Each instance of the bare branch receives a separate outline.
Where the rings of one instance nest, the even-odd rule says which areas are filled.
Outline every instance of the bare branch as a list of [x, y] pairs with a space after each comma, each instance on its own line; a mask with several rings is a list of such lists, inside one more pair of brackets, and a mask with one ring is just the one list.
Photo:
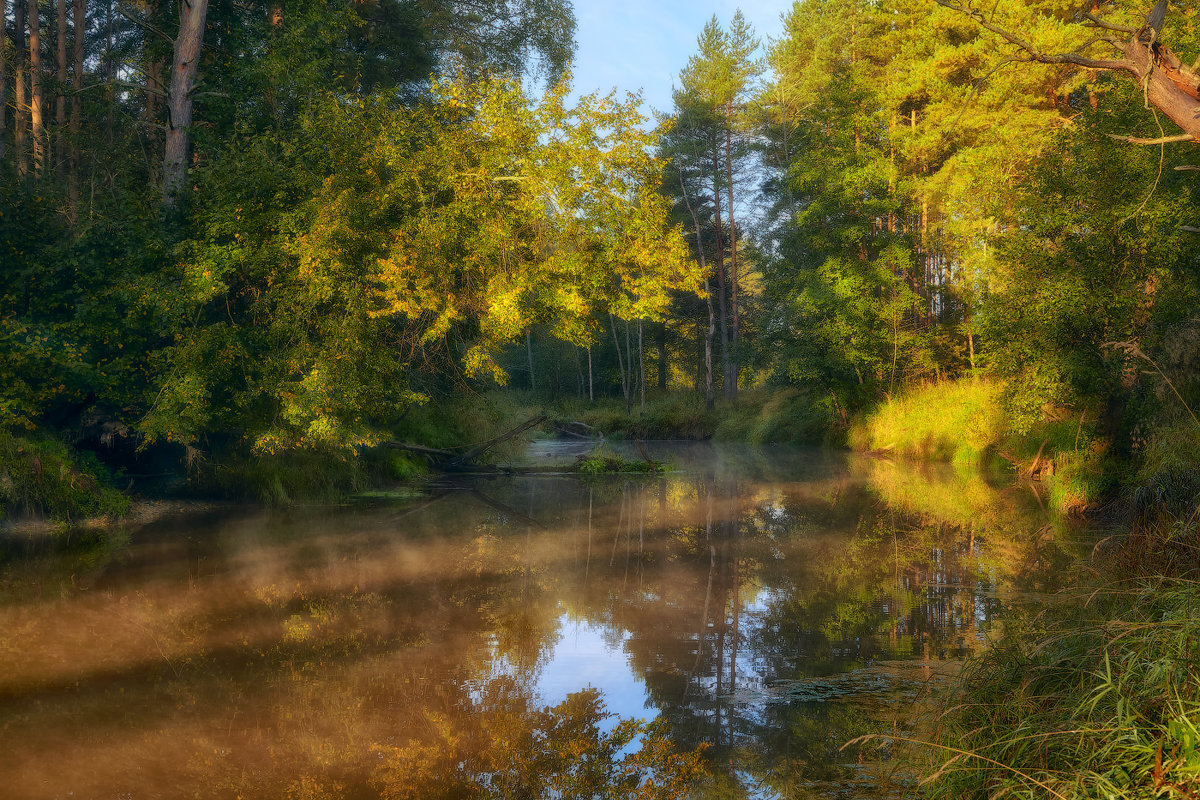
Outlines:
[[1186, 142], [1197, 141], [1191, 134], [1182, 134], [1151, 139], [1140, 138], [1113, 134], [1104, 134], [1109, 137], [1116, 140], [1138, 145], [1158, 145], [1170, 143]]
[[1139, 28], [1128, 26], [1118, 25], [1102, 19], [1088, 12], [1081, 12], [1076, 15], [1076, 20], [1087, 20], [1089, 23], [1079, 23], [1087, 27], [1095, 27], [1107, 30], [1124, 33], [1131, 36], [1138, 32]]
[[934, 0], [941, 6], [966, 15], [982, 27], [998, 35], [1010, 43], [1025, 51], [1033, 61], [1048, 64], [1069, 64], [1087, 68], [1105, 70], [1119, 70], [1138, 75], [1136, 65], [1130, 60], [1095, 59], [1072, 53], [1046, 54], [1031, 43], [1003, 28], [987, 20], [981, 12], [955, 5], [945, 0]]

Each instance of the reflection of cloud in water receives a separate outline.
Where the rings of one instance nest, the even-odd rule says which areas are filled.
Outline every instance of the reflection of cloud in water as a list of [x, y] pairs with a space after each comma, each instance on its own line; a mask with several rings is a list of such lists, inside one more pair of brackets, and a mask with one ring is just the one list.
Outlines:
[[658, 716], [657, 710], [648, 705], [649, 697], [642, 679], [635, 675], [631, 677], [631, 661], [623, 646], [630, 638], [628, 633], [623, 633], [619, 645], [613, 642], [611, 631], [584, 621], [572, 620], [565, 614], [560, 620], [560, 636], [553, 647], [537, 682], [537, 690], [543, 702], [549, 705], [557, 704], [571, 694], [587, 688], [600, 689], [607, 710], [622, 718], [635, 718], [649, 721]]

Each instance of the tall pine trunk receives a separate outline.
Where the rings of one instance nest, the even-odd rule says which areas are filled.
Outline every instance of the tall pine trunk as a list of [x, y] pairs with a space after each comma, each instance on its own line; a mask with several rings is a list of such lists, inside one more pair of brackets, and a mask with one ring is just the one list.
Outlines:
[[731, 278], [731, 305], [732, 317], [730, 371], [730, 384], [726, 388], [726, 397], [735, 400], [738, 388], [739, 362], [739, 310], [738, 287], [739, 277], [736, 227], [734, 209], [734, 194], [732, 148], [732, 103], [726, 109], [727, 122], [725, 134], [726, 164], [728, 204], [727, 212], [730, 229], [730, 250], [729, 254]]
[[70, 131], [70, 166], [68, 176], [68, 193], [69, 215], [72, 225], [77, 221], [80, 191], [80, 134], [81, 130], [83, 75], [87, 25], [86, 20], [86, 0], [73, 0], [73, 58], [72, 93], [69, 125]]
[[0, 0], [0, 161], [4, 158], [6, 149], [7, 105], [7, 85], [6, 81], [7, 69], [6, 59], [7, 43], [6, 21], [7, 17], [7, 0]]
[[193, 118], [193, 92], [197, 74], [205, 25], [208, 0], [182, 0], [180, 7], [180, 26], [174, 49], [170, 87], [168, 97], [168, 116], [163, 166], [163, 189], [164, 205], [169, 209], [177, 208], [186, 190], [191, 130]]
[[722, 372], [723, 378], [723, 393], [726, 399], [731, 399], [730, 388], [731, 365], [727, 302], [727, 283], [724, 256], [724, 249], [722, 233], [723, 226], [721, 208], [721, 194], [719, 184], [721, 172], [718, 148], [714, 145], [713, 158], [713, 178], [714, 221], [716, 236], [716, 271], [718, 282], [718, 301]]
[[[705, 399], [706, 409], [712, 411], [715, 405], [713, 388], [712, 353], [712, 345], [715, 328], [714, 312], [711, 287], [707, 271], [699, 219], [691, 203], [685, 181], [680, 173], [680, 184], [687, 209], [693, 220], [696, 237], [698, 262], [704, 275], [708, 315], [708, 328], [704, 340], [704, 363]], [[718, 232], [718, 250], [720, 240]]]
[[35, 174], [41, 175], [46, 161], [46, 137], [41, 76], [41, 53], [39, 0], [29, 0], [28, 18], [29, 44], [30, 108], [31, 135], [33, 148], [33, 166]]
[[68, 84], [67, 38], [68, 34], [66, 0], [57, 0], [57, 28], [56, 35], [57, 77], [55, 131], [54, 167], [56, 175], [61, 179], [65, 176], [67, 166], [66, 115], [66, 88]]
[[14, 14], [17, 48], [14, 70], [14, 104], [15, 108], [14, 153], [18, 176], [23, 177], [28, 173], [27, 148], [27, 136], [29, 104], [26, 95], [26, 78], [28, 59], [28, 51], [26, 46], [25, 21], [26, 0], [14, 0]]

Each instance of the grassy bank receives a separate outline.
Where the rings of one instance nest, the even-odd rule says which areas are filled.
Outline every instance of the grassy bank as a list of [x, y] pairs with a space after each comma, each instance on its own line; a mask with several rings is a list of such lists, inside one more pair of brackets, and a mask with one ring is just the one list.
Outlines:
[[92, 454], [72, 450], [60, 440], [44, 435], [23, 437], [0, 431], [0, 520], [23, 517], [42, 518], [59, 521], [69, 521], [92, 517], [119, 517], [129, 509], [129, 499], [113, 485], [114, 478]]
[[1107, 443], [1095, 435], [1094, 426], [1083, 417], [1048, 417], [1032, 429], [1018, 430], [1006, 415], [1002, 400], [1004, 388], [1000, 382], [983, 379], [965, 379], [917, 386], [856, 417], [849, 428], [848, 441], [853, 449], [921, 460], [940, 460], [971, 467], [1007, 468], [1044, 484], [1048, 506], [1061, 513], [1081, 513], [1112, 492], [1120, 468], [1109, 456]]
[[[967, 669], [961, 694], [941, 719], [940, 734], [932, 743], [931, 795], [936, 798], [1032, 797], [1079, 798], [1195, 798], [1200, 787], [1200, 587], [1197, 554], [1197, 516], [1185, 520], [1163, 518], [1149, 527], [1138, 528], [1108, 556], [1104, 582], [1086, 581], [1039, 616], [1010, 627], [1004, 638]], [[1169, 550], [1192, 566], [1173, 575], [1145, 574], [1145, 550]]]

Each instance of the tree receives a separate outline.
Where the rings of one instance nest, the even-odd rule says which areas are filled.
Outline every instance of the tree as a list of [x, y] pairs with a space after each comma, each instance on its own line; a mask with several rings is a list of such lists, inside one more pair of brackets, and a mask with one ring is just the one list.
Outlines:
[[176, 208], [185, 192], [188, 160], [190, 152], [191, 130], [193, 119], [193, 95], [200, 59], [209, 0], [182, 0], [179, 6], [179, 29], [174, 44], [171, 76], [167, 102], [168, 116], [163, 161], [163, 203], [169, 208]]
[[[1162, 38], [1168, 5], [1167, 0], [1159, 0], [1144, 21], [1130, 8], [1117, 8], [1103, 17], [1099, 16], [1100, 3], [1093, 3], [1090, 11], [1080, 11], [1074, 17], [1076, 30], [1062, 30], [1071, 48], [1068, 52], [1048, 52], [1035, 40], [1026, 39], [979, 11], [962, 7], [945, 0], [936, 0], [939, 4], [968, 16], [979, 25], [1020, 50], [1020, 58], [1047, 64], [1059, 64], [1088, 69], [1120, 72], [1132, 76], [1142, 88], [1146, 101], [1162, 112], [1185, 132], [1181, 135], [1162, 138], [1174, 141], [1200, 141], [1200, 74], [1180, 60]], [[1088, 55], [1095, 47], [1104, 45], [1118, 52], [1122, 58], [1098, 58]], [[1053, 41], [1048, 46], [1057, 50], [1061, 41]]]
[[746, 152], [740, 134], [752, 83], [762, 71], [762, 63], [754, 57], [760, 44], [739, 10], [734, 16], [728, 31], [723, 30], [715, 15], [706, 25], [698, 40], [698, 53], [691, 58], [680, 76], [681, 88], [675, 93], [676, 119], [674, 126], [681, 134], [679, 142], [687, 140], [690, 153], [677, 148], [672, 156], [691, 161], [686, 169], [706, 176], [709, 184], [705, 193], [709, 202], [716, 239], [714, 262], [717, 283], [724, 395], [728, 400], [736, 397], [739, 372], [738, 352], [740, 319], [739, 312], [738, 228], [735, 217], [735, 178]]
[[575, 109], [565, 105], [566, 82], [533, 104], [512, 79], [476, 83], [438, 82], [431, 103], [399, 108], [385, 98], [350, 100], [328, 95], [315, 105], [297, 137], [283, 142], [266, 135], [234, 147], [204, 175], [199, 201], [200, 235], [184, 243], [178, 316], [198, 320], [164, 356], [168, 378], [145, 425], [148, 435], [190, 441], [207, 429], [238, 429], [260, 451], [300, 447], [357, 448], [378, 442], [407, 406], [423, 401], [422, 373], [458, 371], [503, 383], [508, 377], [496, 358], [504, 345], [521, 340], [530, 324], [544, 325], [553, 336], [582, 346], [596, 342], [595, 317], [609, 312], [623, 321], [657, 317], [668, 302], [668, 288], [697, 283], [657, 190], [660, 164], [649, 155], [653, 143], [633, 105], [605, 97], [585, 97]]

